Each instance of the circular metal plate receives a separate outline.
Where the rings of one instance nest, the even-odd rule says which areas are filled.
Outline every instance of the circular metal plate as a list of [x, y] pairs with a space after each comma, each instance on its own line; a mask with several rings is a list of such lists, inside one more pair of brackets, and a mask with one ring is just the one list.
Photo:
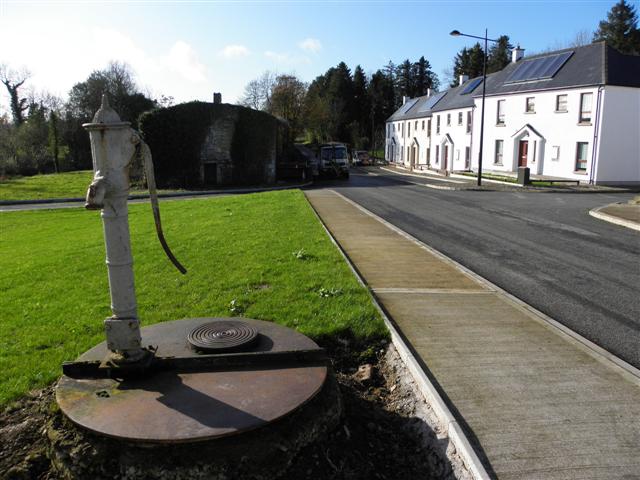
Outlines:
[[210, 353], [245, 351], [249, 349], [257, 339], [258, 334], [257, 329], [250, 326], [245, 322], [233, 320], [227, 321], [220, 321], [203, 324], [193, 329], [188, 335], [187, 339], [191, 345], [198, 350]]
[[[65, 376], [60, 379], [56, 392], [58, 404], [67, 417], [79, 426], [100, 434], [129, 441], [156, 443], [171, 443], [200, 441], [231, 435], [261, 427], [293, 411], [315, 396], [323, 385], [327, 374], [326, 366], [292, 366], [284, 368], [263, 368], [253, 367], [242, 370], [192, 373], [160, 372], [146, 378], [122, 380], [102, 379], [75, 379]], [[189, 332], [202, 325], [227, 319], [200, 318], [167, 322], [142, 328], [143, 344], [158, 346], [157, 355], [184, 357], [196, 355], [186, 339]], [[297, 332], [273, 323], [241, 318], [241, 321], [258, 330], [257, 341], [252, 351], [279, 351], [313, 349], [318, 347], [312, 340]], [[79, 356], [79, 361], [101, 360], [107, 354], [105, 342]]]

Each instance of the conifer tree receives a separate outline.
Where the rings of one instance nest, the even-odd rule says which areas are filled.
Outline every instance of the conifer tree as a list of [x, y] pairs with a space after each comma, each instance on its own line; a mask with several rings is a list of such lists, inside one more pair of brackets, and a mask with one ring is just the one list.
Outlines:
[[638, 19], [635, 7], [624, 0], [621, 0], [613, 6], [607, 15], [607, 20], [600, 21], [598, 30], [594, 34], [593, 41], [598, 41], [605, 40], [607, 44], [616, 49], [622, 53], [631, 54], [640, 54], [640, 31], [638, 28]]

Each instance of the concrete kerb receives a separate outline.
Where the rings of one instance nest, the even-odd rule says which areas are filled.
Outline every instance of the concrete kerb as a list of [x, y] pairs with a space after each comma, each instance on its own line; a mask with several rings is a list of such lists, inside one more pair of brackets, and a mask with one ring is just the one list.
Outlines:
[[[454, 446], [458, 454], [475, 480], [490, 480], [491, 476], [487, 472], [458, 422], [433, 384], [428, 377], [393, 323], [388, 317], [384, 310], [378, 302], [373, 291], [366, 283], [355, 266], [335, 239], [314, 207], [308, 202], [311, 208], [331, 241], [336, 247], [359, 282], [367, 291], [371, 300], [380, 314], [391, 335], [391, 340], [404, 364], [410, 373], [423, 396], [447, 431], [447, 435]], [[331, 189], [332, 192], [351, 203], [352, 202]]]
[[[236, 194], [254, 193], [302, 188], [310, 186], [314, 182], [307, 182], [305, 183], [272, 187], [250, 188], [229, 189], [221, 190], [215, 190], [167, 193], [158, 194], [158, 198], [172, 198], [213, 195]], [[85, 197], [75, 197], [73, 198], [47, 199], [33, 200], [0, 200], [0, 206], [17, 205], [32, 205], [58, 203], [76, 203], [85, 201]], [[127, 200], [142, 200], [147, 199], [151, 196], [147, 194], [141, 194], [139, 195], [130, 195]]]
[[452, 266], [489, 289], [499, 294], [517, 308], [529, 314], [529, 317], [546, 327], [556, 332], [596, 360], [614, 368], [634, 383], [640, 386], [640, 370], [612, 354], [606, 350], [514, 296], [493, 283], [426, 244], [353, 201], [338, 192], [332, 190], [333, 193], [360, 210], [378, 221], [400, 235], [413, 242], [433, 255]]
[[640, 231], [640, 224], [636, 222], [605, 213], [600, 210], [616, 204], [611, 204], [595, 208], [589, 211], [589, 215], [595, 218], [638, 231]]

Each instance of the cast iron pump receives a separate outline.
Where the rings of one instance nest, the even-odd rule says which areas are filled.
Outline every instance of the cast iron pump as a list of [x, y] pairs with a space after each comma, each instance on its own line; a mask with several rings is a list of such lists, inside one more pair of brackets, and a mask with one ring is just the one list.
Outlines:
[[187, 272], [172, 254], [163, 236], [158, 205], [153, 166], [150, 149], [128, 122], [123, 122], [111, 107], [105, 94], [102, 98], [102, 104], [91, 122], [82, 126], [89, 131], [93, 162], [94, 178], [88, 189], [85, 207], [89, 209], [100, 209], [103, 222], [112, 311], [113, 315], [105, 320], [107, 346], [111, 353], [108, 361], [114, 364], [129, 364], [143, 361], [154, 353], [142, 347], [134, 284], [133, 261], [131, 250], [128, 219], [129, 174], [130, 166], [138, 154], [142, 156], [158, 237], [168, 257], [183, 274]]

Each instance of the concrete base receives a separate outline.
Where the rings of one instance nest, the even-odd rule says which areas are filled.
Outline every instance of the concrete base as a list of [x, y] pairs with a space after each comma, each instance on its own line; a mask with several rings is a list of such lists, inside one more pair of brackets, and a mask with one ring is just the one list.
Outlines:
[[138, 443], [129, 443], [93, 434], [74, 425], [60, 413], [47, 427], [49, 447], [48, 454], [61, 479], [108, 479], [117, 478], [125, 480], [154, 479], [170, 480], [187, 479], [275, 479], [286, 470], [300, 450], [336, 427], [342, 413], [342, 403], [337, 383], [330, 371], [322, 390], [310, 401], [291, 414], [264, 427], [242, 434], [189, 444], [145, 446]]

